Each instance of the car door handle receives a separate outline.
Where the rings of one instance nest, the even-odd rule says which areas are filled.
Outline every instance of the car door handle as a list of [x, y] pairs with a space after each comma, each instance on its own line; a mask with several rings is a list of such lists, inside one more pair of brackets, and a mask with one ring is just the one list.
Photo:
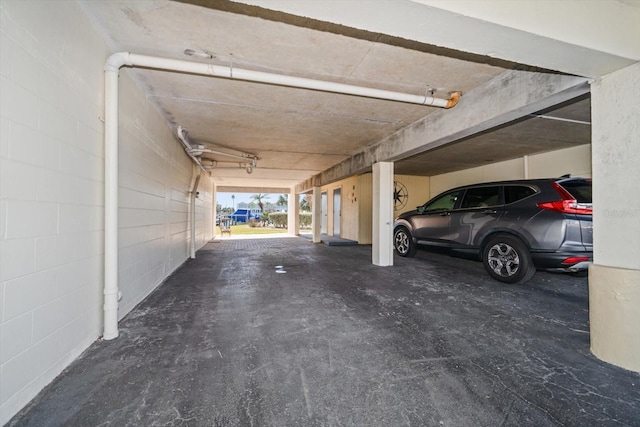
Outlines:
[[496, 210], [490, 209], [486, 209], [481, 212], [484, 214], [489, 215], [496, 214], [497, 212]]

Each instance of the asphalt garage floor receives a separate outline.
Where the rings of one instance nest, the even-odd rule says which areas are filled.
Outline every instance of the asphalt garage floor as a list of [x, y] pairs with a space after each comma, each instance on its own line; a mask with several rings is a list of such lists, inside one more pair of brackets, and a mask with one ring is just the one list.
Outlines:
[[370, 247], [315, 245], [302, 237], [227, 241], [209, 244], [121, 322], [118, 340], [95, 343], [8, 425], [54, 426], [152, 426], [530, 426], [565, 425], [575, 426], [640, 425], [640, 375], [601, 362], [589, 353], [587, 278], [539, 272], [529, 284], [508, 287], [488, 278], [480, 263], [421, 251], [415, 259], [395, 258], [395, 267], [373, 267]]

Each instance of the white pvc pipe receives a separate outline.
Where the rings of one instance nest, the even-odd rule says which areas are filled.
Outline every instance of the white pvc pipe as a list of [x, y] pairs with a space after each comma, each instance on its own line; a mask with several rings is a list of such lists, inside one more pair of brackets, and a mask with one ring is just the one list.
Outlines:
[[118, 335], [118, 70], [111, 70], [105, 69], [105, 218], [104, 293], [104, 326], [103, 339], [108, 340], [115, 339]]
[[199, 159], [195, 156], [192, 153], [193, 148], [187, 139], [186, 130], [180, 126], [178, 126], [176, 132], [179, 140], [182, 144], [187, 154], [200, 169], [204, 169], [204, 167]]
[[196, 200], [198, 192], [197, 192], [201, 175], [201, 168], [196, 166], [197, 174], [195, 178], [194, 184], [191, 190], [191, 222], [190, 255], [191, 259], [196, 259], [196, 242], [195, 244], [196, 236], [196, 230], [195, 226], [196, 222], [196, 215], [195, 211], [196, 207]]
[[450, 108], [456, 105], [460, 96], [459, 92], [453, 93], [450, 99], [436, 98], [431, 96], [410, 94], [364, 87], [332, 82], [310, 79], [243, 69], [239, 68], [191, 62], [186, 61], [121, 52], [112, 55], [107, 62], [107, 67], [119, 68], [125, 65], [167, 70], [226, 78], [244, 80], [286, 86], [367, 97], [445, 108]]
[[[450, 108], [456, 105], [461, 95], [459, 92], [454, 92], [449, 99], [437, 98], [356, 86], [344, 84], [241, 69], [172, 59], [133, 54], [126, 52], [119, 52], [111, 55], [107, 60], [105, 66], [105, 247], [104, 304], [104, 328], [103, 339], [108, 340], [118, 337], [118, 117], [118, 76], [120, 67], [127, 66], [149, 68], [235, 79], [338, 93], [446, 108]], [[182, 132], [178, 132], [181, 142], [190, 146], [183, 138]], [[202, 170], [203, 168], [199, 160], [189, 154]]]

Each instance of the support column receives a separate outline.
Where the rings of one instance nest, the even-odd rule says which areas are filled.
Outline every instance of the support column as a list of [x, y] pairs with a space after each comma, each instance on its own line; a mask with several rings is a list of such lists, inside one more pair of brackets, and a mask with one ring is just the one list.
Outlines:
[[321, 187], [316, 186], [313, 187], [312, 200], [312, 231], [313, 235], [312, 239], [313, 243], [321, 243], [321, 226], [322, 220], [321, 191]]
[[373, 201], [372, 206], [373, 210], [372, 233], [372, 264], [380, 266], [393, 266], [393, 188], [394, 166], [393, 162], [378, 162], [373, 165]]
[[287, 216], [288, 222], [288, 234], [295, 236], [299, 236], [299, 208], [298, 195], [295, 190], [295, 188], [291, 188], [288, 198]]
[[592, 138], [594, 261], [589, 270], [589, 290], [591, 341], [591, 350], [599, 359], [640, 373], [640, 200], [638, 189], [640, 178], [640, 146], [638, 140], [640, 126], [640, 62], [605, 76], [592, 84]]

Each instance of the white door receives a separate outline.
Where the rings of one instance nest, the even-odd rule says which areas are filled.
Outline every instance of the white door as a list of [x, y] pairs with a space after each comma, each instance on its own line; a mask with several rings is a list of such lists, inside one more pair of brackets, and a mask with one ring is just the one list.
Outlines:
[[335, 189], [333, 192], [333, 237], [340, 237], [341, 227], [341, 189]]
[[321, 192], [321, 231], [320, 229], [321, 234], [327, 234], [328, 220], [328, 197], [327, 192], [323, 192], [322, 194]]

